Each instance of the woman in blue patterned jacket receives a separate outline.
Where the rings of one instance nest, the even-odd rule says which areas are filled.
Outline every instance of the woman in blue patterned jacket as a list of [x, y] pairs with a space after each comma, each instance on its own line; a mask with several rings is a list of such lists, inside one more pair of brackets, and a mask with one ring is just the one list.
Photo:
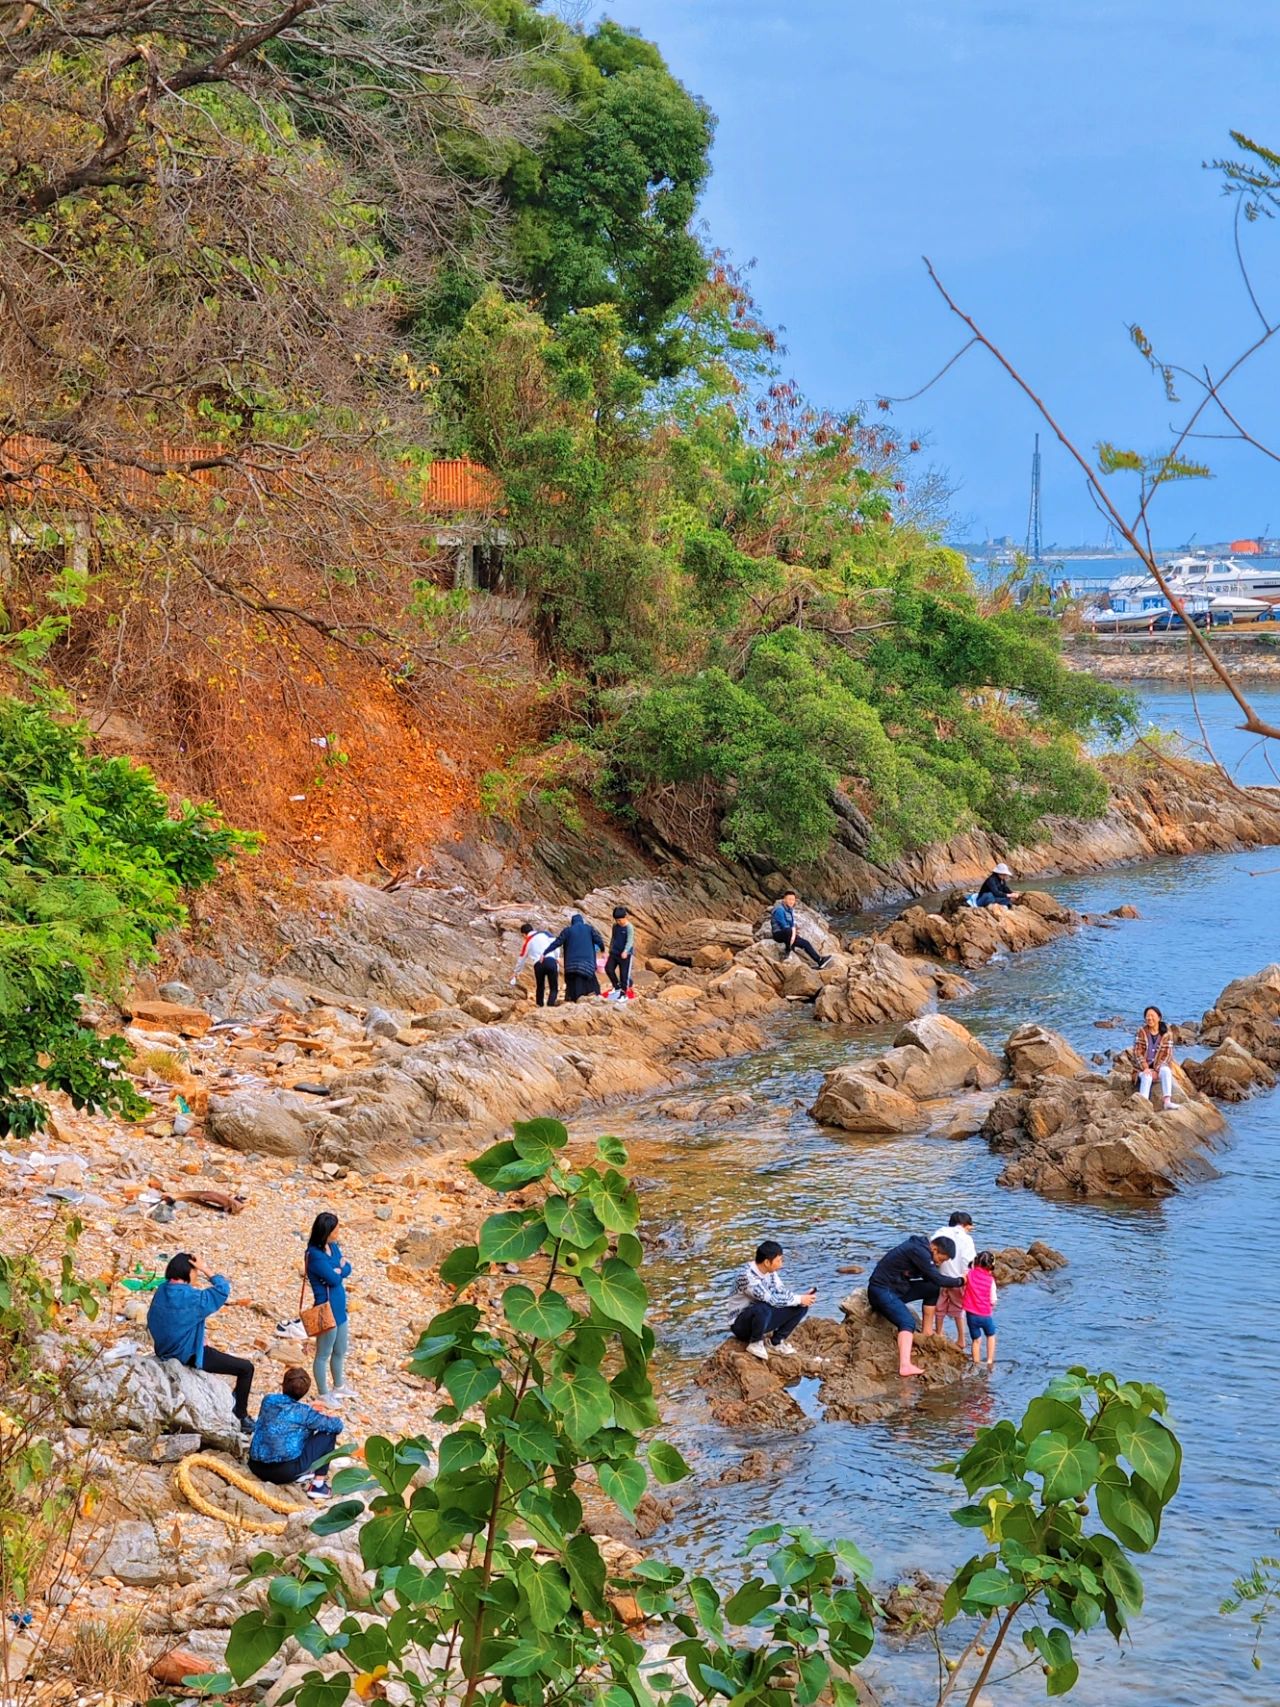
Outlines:
[[317, 1459], [335, 1450], [343, 1425], [340, 1417], [302, 1402], [311, 1387], [310, 1377], [303, 1368], [291, 1367], [284, 1372], [281, 1392], [262, 1399], [250, 1446], [249, 1468], [260, 1480], [279, 1485], [298, 1482], [310, 1477], [309, 1494], [317, 1498], [326, 1498], [331, 1490], [322, 1477], [310, 1474]]

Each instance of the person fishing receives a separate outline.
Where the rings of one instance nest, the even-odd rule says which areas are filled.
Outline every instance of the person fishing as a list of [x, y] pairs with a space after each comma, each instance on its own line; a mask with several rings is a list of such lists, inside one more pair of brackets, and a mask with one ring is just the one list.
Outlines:
[[1007, 864], [1001, 863], [996, 865], [978, 890], [976, 904], [979, 908], [992, 906], [1011, 907], [1013, 897], [1008, 880], [1014, 875]]
[[604, 940], [597, 928], [589, 923], [580, 912], [574, 912], [570, 921], [552, 941], [545, 952], [548, 956], [562, 949], [567, 1001], [574, 1004], [585, 996], [600, 994], [597, 972], [597, 956], [605, 951]]
[[1133, 1049], [1138, 1076], [1137, 1094], [1149, 1100], [1157, 1077], [1161, 1088], [1163, 1110], [1171, 1110], [1175, 1105], [1173, 1099], [1173, 1063], [1172, 1036], [1160, 1009], [1152, 1005], [1145, 1008], [1143, 1022], [1136, 1034]]

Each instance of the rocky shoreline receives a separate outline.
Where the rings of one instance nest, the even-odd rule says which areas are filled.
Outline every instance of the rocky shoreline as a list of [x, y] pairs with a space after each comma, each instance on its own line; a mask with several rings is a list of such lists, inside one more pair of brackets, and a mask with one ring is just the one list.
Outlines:
[[[1069, 667], [1114, 682], [1166, 681], [1193, 682], [1198, 686], [1220, 685], [1216, 674], [1199, 650], [1186, 642], [1111, 639], [1095, 642], [1073, 637], [1067, 644], [1063, 659]], [[1232, 675], [1242, 679], [1269, 681], [1280, 677], [1280, 636], [1230, 637], [1219, 631], [1213, 635], [1213, 648]]]

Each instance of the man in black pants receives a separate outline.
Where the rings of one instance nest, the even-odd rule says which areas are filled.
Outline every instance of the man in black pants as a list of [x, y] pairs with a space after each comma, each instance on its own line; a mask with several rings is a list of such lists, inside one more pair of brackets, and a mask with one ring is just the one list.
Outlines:
[[230, 1284], [220, 1273], [210, 1277], [208, 1286], [193, 1285], [195, 1277], [202, 1272], [198, 1260], [189, 1253], [178, 1253], [168, 1261], [164, 1284], [155, 1291], [146, 1322], [158, 1359], [172, 1359], [209, 1374], [224, 1374], [234, 1377], [233, 1409], [243, 1433], [252, 1433], [253, 1423], [247, 1412], [255, 1370], [252, 1361], [222, 1353], [204, 1343], [205, 1320], [229, 1301]]
[[754, 1261], [746, 1265], [736, 1282], [735, 1292], [749, 1300], [731, 1325], [732, 1337], [745, 1344], [752, 1355], [763, 1361], [768, 1361], [770, 1345], [777, 1352], [790, 1355], [794, 1350], [786, 1341], [817, 1298], [816, 1289], [794, 1294], [783, 1286], [778, 1276], [784, 1261], [782, 1246], [773, 1240], [765, 1240], [757, 1247]]
[[773, 910], [771, 917], [771, 932], [773, 940], [782, 947], [782, 959], [787, 958], [794, 948], [807, 956], [815, 967], [821, 968], [827, 965], [830, 957], [823, 958], [807, 940], [798, 935], [794, 911], [797, 895], [789, 889]]

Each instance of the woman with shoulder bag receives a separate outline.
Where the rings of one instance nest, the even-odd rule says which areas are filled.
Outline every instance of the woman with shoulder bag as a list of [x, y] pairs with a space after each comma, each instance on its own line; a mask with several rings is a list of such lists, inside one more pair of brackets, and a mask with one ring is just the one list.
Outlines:
[[348, 1313], [345, 1281], [352, 1271], [352, 1265], [344, 1259], [334, 1235], [338, 1226], [338, 1216], [331, 1212], [321, 1212], [315, 1219], [309, 1236], [305, 1260], [305, 1283], [310, 1281], [316, 1309], [300, 1312], [305, 1328], [316, 1340], [313, 1372], [318, 1394], [322, 1396], [352, 1397], [343, 1377], [348, 1346]]

